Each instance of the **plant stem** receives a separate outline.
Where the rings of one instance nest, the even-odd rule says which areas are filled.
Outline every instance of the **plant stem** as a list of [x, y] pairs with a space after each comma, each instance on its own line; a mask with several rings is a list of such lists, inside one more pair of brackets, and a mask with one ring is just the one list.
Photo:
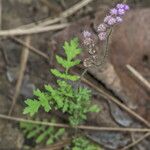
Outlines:
[[104, 64], [105, 60], [108, 55], [109, 49], [109, 40], [112, 32], [112, 28], [110, 28], [110, 29], [107, 36], [106, 42], [104, 46], [104, 51], [103, 49], [104, 53], [104, 54], [99, 64], [95, 64], [95, 66], [102, 66]]

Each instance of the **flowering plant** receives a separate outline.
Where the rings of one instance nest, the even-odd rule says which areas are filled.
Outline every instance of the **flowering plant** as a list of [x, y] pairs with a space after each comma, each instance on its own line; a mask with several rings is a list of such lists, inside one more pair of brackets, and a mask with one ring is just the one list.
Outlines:
[[91, 67], [92, 65], [101, 66], [104, 62], [107, 55], [108, 51], [109, 38], [112, 32], [112, 30], [113, 26], [122, 22], [123, 22], [123, 17], [129, 9], [130, 9], [128, 5], [123, 3], [119, 3], [113, 8], [109, 10], [109, 14], [104, 18], [103, 23], [100, 23], [97, 28], [98, 37], [100, 41], [105, 42], [106, 42], [105, 44], [104, 51], [104, 55], [101, 61], [99, 63], [97, 59], [98, 59], [96, 52], [95, 46], [95, 42], [93, 38], [92, 33], [88, 31], [87, 30], [83, 31], [83, 35], [84, 41], [83, 40], [84, 45], [88, 47], [89, 51], [89, 53], [91, 56], [85, 59], [84, 62], [84, 66], [87, 67]]
[[[122, 3], [116, 5], [115, 8], [110, 9], [109, 14], [104, 18], [103, 23], [100, 23], [97, 28], [98, 37], [100, 41], [106, 42], [105, 44], [104, 51], [105, 51], [103, 59], [97, 64], [97, 56], [95, 46], [95, 42], [93, 38], [92, 33], [88, 31], [83, 32], [84, 41], [84, 45], [88, 47], [89, 51], [90, 57], [84, 60], [83, 64], [86, 68], [82, 75], [80, 76], [75, 75], [70, 72], [72, 68], [80, 63], [80, 60], [75, 57], [81, 53], [81, 48], [79, 48], [78, 38], [75, 38], [69, 42], [65, 42], [63, 47], [66, 57], [62, 57], [56, 54], [56, 59], [58, 64], [63, 68], [63, 72], [56, 69], [51, 69], [51, 73], [57, 78], [57, 86], [45, 85], [45, 88], [42, 92], [38, 89], [34, 91], [34, 96], [37, 97], [33, 99], [29, 99], [25, 100], [26, 106], [23, 113], [32, 116], [39, 112], [41, 108], [46, 112], [51, 112], [52, 110], [56, 110], [62, 113], [67, 114], [68, 124], [73, 127], [75, 127], [80, 124], [87, 119], [87, 112], [99, 112], [99, 109], [97, 105], [92, 105], [91, 100], [91, 95], [92, 95], [90, 90], [82, 86], [74, 86], [82, 77], [87, 70], [87, 68], [92, 66], [93, 64], [97, 66], [102, 65], [107, 55], [108, 49], [109, 38], [111, 34], [113, 26], [122, 22], [123, 21], [123, 17], [129, 9], [129, 5]], [[65, 130], [62, 128], [56, 131], [54, 127], [44, 128], [46, 127], [42, 125], [37, 125], [21, 123], [21, 127], [29, 139], [35, 137], [37, 143], [39, 143], [48, 137], [47, 144], [51, 144], [56, 141], [63, 136]], [[72, 150], [100, 150], [98, 147], [90, 143], [87, 139], [83, 137], [78, 137], [75, 133], [72, 143]], [[52, 121], [55, 122], [55, 120]]]

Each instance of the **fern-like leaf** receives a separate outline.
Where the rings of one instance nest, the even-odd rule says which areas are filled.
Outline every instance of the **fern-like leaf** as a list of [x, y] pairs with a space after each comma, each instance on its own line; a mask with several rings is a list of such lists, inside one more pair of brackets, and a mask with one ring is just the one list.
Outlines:
[[51, 69], [52, 74], [55, 75], [55, 76], [66, 80], [77, 81], [80, 77], [75, 75], [71, 75], [63, 73], [62, 73], [56, 69]]
[[32, 116], [36, 113], [37, 113], [39, 109], [41, 104], [40, 103], [38, 100], [34, 99], [35, 100], [29, 99], [28, 98], [25, 102], [27, 105], [23, 112], [23, 114], [30, 114], [30, 116]]
[[68, 60], [66, 60], [61, 57], [57, 55], [56, 54], [56, 59], [58, 63], [62, 65], [63, 67], [69, 70], [70, 68], [74, 66], [79, 64], [80, 63], [80, 59], [79, 61], [78, 59], [74, 61]]
[[[61, 138], [62, 138], [63, 134], [64, 134], [65, 130], [64, 128], [59, 128], [59, 129], [52, 127], [47, 127], [43, 125], [39, 125], [31, 123], [20, 122], [20, 127], [23, 131], [23, 132], [26, 136], [29, 139], [33, 138], [33, 140], [34, 138], [36, 143], [40, 143], [44, 142], [47, 146], [48, 145], [52, 144], [57, 141]], [[50, 121], [53, 123], [55, 123], [55, 120], [53, 119]]]
[[33, 94], [38, 97], [39, 100], [41, 105], [42, 105], [45, 111], [48, 112], [52, 109], [51, 108], [49, 104], [50, 96], [43, 92], [42, 92], [38, 89], [36, 90], [35, 90]]
[[70, 42], [71, 43], [65, 42], [63, 47], [65, 51], [65, 53], [67, 56], [67, 60], [71, 61], [73, 59], [79, 54], [81, 53], [81, 48], [80, 50], [79, 45], [78, 38], [75, 38], [71, 40]]

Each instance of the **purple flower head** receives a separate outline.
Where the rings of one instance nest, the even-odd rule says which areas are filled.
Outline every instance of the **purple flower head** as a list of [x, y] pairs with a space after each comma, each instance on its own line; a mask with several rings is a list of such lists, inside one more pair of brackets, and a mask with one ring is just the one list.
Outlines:
[[117, 3], [116, 8], [121, 9], [125, 8], [124, 7], [124, 4], [118, 4]]
[[99, 39], [102, 41], [106, 40], [107, 35], [106, 32], [100, 32], [98, 35]]
[[93, 40], [90, 38], [85, 38], [83, 41], [84, 45], [86, 45], [87, 46], [92, 44]]
[[125, 14], [125, 10], [123, 9], [118, 9], [118, 15], [124, 15]]
[[117, 9], [115, 8], [114, 8], [110, 10], [110, 14], [113, 15], [117, 15], [118, 13]]
[[127, 11], [130, 9], [128, 5], [126, 4], [124, 4], [124, 10]]
[[83, 34], [84, 38], [90, 38], [92, 34], [88, 31], [83, 31]]
[[116, 18], [112, 17], [108, 20], [107, 24], [111, 26], [115, 24], [116, 22]]
[[97, 29], [98, 32], [105, 32], [107, 29], [107, 25], [104, 23], [103, 23], [99, 25]]
[[119, 23], [123, 22], [123, 19], [120, 17], [116, 17], [116, 22]]
[[107, 15], [104, 19], [104, 23], [107, 23], [112, 17], [110, 14], [108, 17]]

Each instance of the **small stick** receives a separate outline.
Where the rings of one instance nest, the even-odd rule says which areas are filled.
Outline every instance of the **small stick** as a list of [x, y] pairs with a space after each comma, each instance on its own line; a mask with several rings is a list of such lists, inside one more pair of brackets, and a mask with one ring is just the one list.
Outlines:
[[150, 132], [150, 129], [148, 128], [123, 128], [115, 127], [117, 128], [113, 127], [103, 127], [89, 126], [81, 125], [73, 127], [70, 126], [66, 124], [58, 123], [43, 122], [39, 121], [29, 120], [21, 118], [9, 116], [0, 114], [0, 118], [3, 119], [5, 119], [19, 122], [23, 122], [35, 124], [49, 126], [57, 127], [60, 128], [60, 127], [65, 128], [76, 128], [86, 130], [104, 131], [108, 131], [112, 132], [116, 131], [117, 132], [142, 132], [140, 133], [145, 132]]
[[106, 100], [111, 101], [113, 102], [126, 111], [137, 119], [143, 123], [147, 126], [150, 127], [150, 123], [142, 117], [140, 116], [125, 105], [122, 103], [116, 98], [111, 95], [110, 95], [105, 91], [104, 90], [99, 88], [99, 87], [96, 86], [92, 83], [86, 79], [84, 78], [82, 78], [82, 81], [86, 83], [86, 84], [90, 86], [97, 91], [102, 94], [102, 95]]
[[[15, 93], [12, 100], [12, 103], [9, 113], [10, 116], [12, 112], [16, 103], [17, 99], [19, 95], [23, 79], [25, 70], [26, 68], [28, 58], [29, 54], [29, 49], [25, 47], [23, 50], [21, 58], [21, 63], [20, 67], [19, 78], [18, 78], [15, 90]], [[26, 44], [29, 45], [30, 43], [30, 38], [31, 37], [27, 36], [25, 42], [26, 40]]]
[[[93, 1], [95, 0], [83, 0], [79, 2], [71, 7], [60, 14], [60, 16], [53, 19], [52, 18], [48, 18], [45, 20], [41, 20], [37, 22], [36, 23], [38, 27], [42, 27], [56, 23], [60, 21], [65, 18], [69, 17], [70, 16], [79, 10], [83, 7], [92, 2]], [[31, 28], [35, 27], [35, 23], [29, 23], [31, 24], [24, 25], [17, 28], [17, 29], [20, 28], [24, 29]]]
[[149, 91], [150, 89], [150, 84], [138, 71], [130, 65], [126, 65], [127, 69], [141, 82]]
[[53, 3], [51, 2], [53, 1], [45, 0], [40, 0], [44, 5], [48, 7], [50, 11], [55, 12], [55, 14], [57, 14], [61, 13], [61, 8], [57, 5]]
[[128, 145], [122, 149], [120, 150], [130, 150], [128, 149], [136, 145], [140, 142], [146, 138], [150, 136], [150, 132], [147, 133], [143, 136], [137, 140], [132, 143]]
[[48, 7], [50, 11], [55, 12], [53, 13], [57, 14], [61, 13], [61, 8], [57, 5], [55, 4], [57, 3], [52, 3], [51, 1], [47, 0], [40, 0], [44, 5]]
[[127, 3], [127, 0], [123, 0], [123, 3]]
[[0, 36], [13, 36], [20, 35], [35, 34], [49, 31], [62, 29], [68, 26], [70, 24], [66, 23], [62, 23], [64, 24], [59, 24], [43, 27], [36, 27], [29, 29], [19, 29], [5, 30], [1, 30], [0, 32]]
[[[141, 82], [142, 82], [143, 85], [149, 90], [150, 90], [150, 83], [137, 71], [130, 65], [126, 65], [127, 69]], [[149, 135], [150, 137], [150, 133], [145, 134], [144, 136], [130, 144], [122, 149], [123, 150], [129, 149], [129, 148], [134, 146], [140, 142], [144, 139], [148, 137]]]
[[0, 0], [0, 30], [2, 27], [2, 0]]
[[36, 149], [39, 150], [59, 150], [64, 147], [64, 146], [69, 144], [71, 142], [71, 138], [66, 138], [68, 139], [63, 139], [62, 141], [58, 142], [57, 143], [45, 148]]
[[49, 56], [39, 50], [32, 46], [28, 44], [27, 46], [27, 43], [24, 42], [18, 38], [14, 37], [11, 37], [11, 39], [15, 40], [15, 41], [24, 46], [36, 53], [46, 59], [49, 60]]

